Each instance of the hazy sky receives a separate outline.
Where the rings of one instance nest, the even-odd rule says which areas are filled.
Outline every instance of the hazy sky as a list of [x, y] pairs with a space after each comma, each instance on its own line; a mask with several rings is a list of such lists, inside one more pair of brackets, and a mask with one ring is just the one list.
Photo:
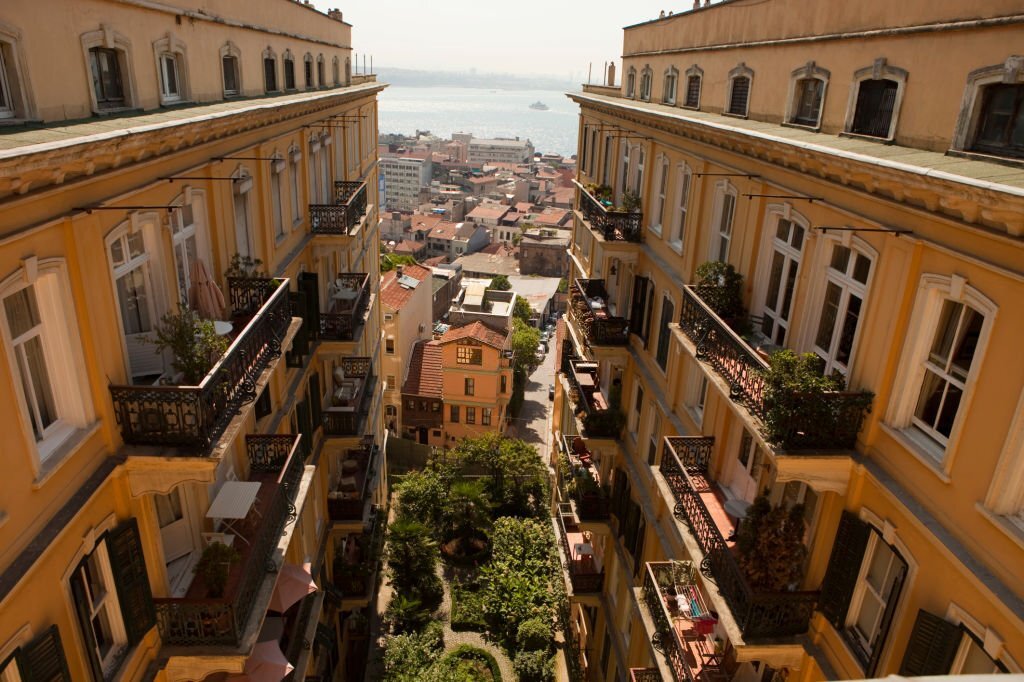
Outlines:
[[595, 83], [603, 62], [620, 58], [622, 43], [622, 27], [657, 17], [661, 9], [678, 11], [693, 6], [689, 0], [680, 6], [651, 0], [507, 0], [501, 3], [475, 0], [439, 0], [432, 2], [408, 0], [312, 0], [320, 10], [339, 6], [346, 21], [353, 24], [353, 48], [362, 64], [362, 55], [373, 56], [375, 65], [418, 69], [491, 71], [568, 77], [570, 73], [585, 80], [589, 61], [593, 62]]

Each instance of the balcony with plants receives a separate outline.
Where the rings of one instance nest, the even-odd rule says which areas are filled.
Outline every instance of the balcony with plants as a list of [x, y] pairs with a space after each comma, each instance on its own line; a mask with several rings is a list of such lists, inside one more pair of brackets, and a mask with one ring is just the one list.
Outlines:
[[[364, 527], [361, 532], [348, 534], [343, 541], [337, 544], [332, 564], [332, 577], [329, 585], [340, 605], [350, 601], [369, 601], [376, 592], [376, 578], [378, 574], [384, 541], [385, 524], [374, 515]], [[343, 608], [354, 608], [348, 605]]]
[[600, 471], [593, 460], [593, 454], [582, 436], [562, 435], [559, 439], [558, 486], [562, 501], [572, 505], [578, 520], [582, 522], [608, 520], [609, 510], [607, 486], [602, 486]]
[[319, 314], [319, 339], [326, 341], [356, 341], [360, 336], [371, 301], [370, 277], [368, 273], [340, 273], [328, 286], [328, 294], [327, 311]]
[[730, 611], [732, 618], [748, 640], [793, 636], [806, 632], [819, 592], [798, 590], [804, 579], [803, 571], [807, 550], [804, 544], [805, 525], [803, 504], [772, 507], [764, 496], [758, 496], [745, 510], [737, 510], [735, 502], [728, 504], [724, 492], [708, 473], [713, 438], [708, 437], [668, 437], [659, 470], [671, 494], [674, 515], [686, 525], [700, 551], [699, 566], [701, 572], [712, 579]]
[[617, 206], [614, 197], [614, 190], [606, 185], [584, 185], [574, 180], [578, 190], [577, 201], [578, 210], [591, 230], [602, 236], [606, 242], [618, 242], [641, 243], [643, 239], [643, 214], [638, 195], [628, 191], [623, 193], [622, 203]]
[[315, 235], [342, 236], [351, 234], [362, 221], [367, 211], [367, 190], [365, 182], [353, 181], [335, 181], [333, 204], [309, 204], [311, 232]]
[[628, 346], [628, 321], [624, 318], [611, 315], [608, 308], [609, 296], [603, 279], [575, 279], [570, 290], [569, 317], [581, 334], [588, 346]]
[[366, 505], [372, 496], [372, 486], [378, 465], [378, 456], [379, 446], [373, 443], [372, 437], [368, 437], [358, 448], [348, 449], [340, 463], [338, 473], [331, 485], [331, 489], [327, 496], [328, 516], [332, 522], [359, 521], [363, 519]]
[[322, 417], [326, 437], [350, 437], [362, 435], [372, 405], [376, 381], [370, 357], [346, 357], [341, 359], [332, 376], [333, 383], [328, 406], [324, 407]]
[[257, 277], [229, 277], [228, 298], [231, 310], [231, 323], [202, 318], [198, 311], [187, 308], [164, 315], [152, 338], [155, 353], [168, 351], [173, 357], [171, 364], [174, 371], [154, 385], [111, 385], [110, 390], [116, 420], [124, 442], [133, 445], [156, 445], [182, 449], [177, 453], [164, 448], [160, 455], [202, 456], [208, 454], [242, 407], [256, 399], [256, 386], [265, 369], [279, 357], [292, 320], [288, 279]]
[[600, 593], [603, 587], [604, 575], [604, 560], [602, 547], [589, 531], [582, 530], [577, 523], [572, 509], [562, 506], [555, 518], [555, 522], [562, 551], [563, 564], [568, 572], [573, 593], [577, 595], [588, 593]]
[[648, 667], [646, 668], [630, 668], [630, 682], [662, 682], [662, 678], [659, 669]]
[[625, 418], [620, 409], [621, 395], [621, 385], [615, 384], [609, 387], [607, 399], [601, 389], [598, 363], [574, 359], [566, 359], [562, 367], [569, 387], [568, 398], [583, 435], [589, 438], [616, 439], [625, 423]]
[[260, 484], [257, 495], [246, 516], [224, 529], [219, 538], [208, 543], [196, 566], [194, 578], [182, 598], [154, 598], [157, 624], [163, 642], [166, 646], [239, 648], [255, 636], [269, 603], [271, 590], [263, 588], [276, 580], [289, 538], [284, 534], [287, 524], [296, 517], [297, 500], [307, 452], [300, 436], [286, 434], [250, 434], [245, 437], [249, 465], [248, 482]]
[[697, 359], [707, 363], [728, 383], [730, 398], [743, 404], [761, 423], [761, 430], [766, 440], [780, 451], [793, 452], [804, 450], [829, 451], [853, 449], [866, 412], [870, 411], [873, 394], [865, 391], [847, 391], [844, 377], [837, 374], [822, 376], [820, 359], [814, 354], [799, 355], [784, 348], [769, 354], [752, 346], [755, 340], [742, 304], [742, 276], [729, 265], [719, 262], [709, 262], [698, 267], [698, 284], [684, 287], [679, 325], [682, 333], [694, 346]]

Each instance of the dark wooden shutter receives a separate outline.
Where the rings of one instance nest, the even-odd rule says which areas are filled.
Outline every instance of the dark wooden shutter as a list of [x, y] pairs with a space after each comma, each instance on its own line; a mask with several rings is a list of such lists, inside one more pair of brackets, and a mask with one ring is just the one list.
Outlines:
[[840, 521], [828, 566], [821, 588], [820, 610], [838, 631], [843, 628], [849, 605], [859, 574], [871, 528], [851, 512], [844, 511]]
[[139, 642], [155, 624], [155, 611], [136, 519], [132, 518], [111, 531], [107, 537], [107, 544], [111, 566], [129, 644], [133, 645]]
[[[322, 392], [320, 386], [319, 373], [313, 373], [310, 377], [308, 381], [309, 398], [311, 411], [312, 431], [315, 432], [322, 422]], [[312, 443], [307, 443], [308, 447], [312, 447]]]
[[103, 680], [103, 673], [96, 652], [97, 647], [89, 613], [88, 598], [81, 582], [80, 564], [71, 579], [72, 594], [77, 617], [86, 647], [86, 658], [89, 664], [94, 680]]
[[634, 282], [629, 329], [641, 338], [644, 338], [644, 315], [646, 311], [645, 304], [646, 304], [648, 279], [640, 276], [634, 276]]
[[744, 76], [738, 76], [732, 80], [729, 110], [729, 113], [739, 115], [747, 115], [748, 98], [750, 86], [750, 79]]
[[[646, 533], [646, 523], [641, 514], [641, 518], [639, 522], [636, 537], [635, 545], [632, 552], [634, 560], [633, 574], [635, 578], [639, 573], [643, 562], [641, 561]], [[639, 513], [641, 508], [637, 507]]]
[[18, 669], [22, 682], [72, 682], [57, 625], [53, 625], [38, 637], [28, 644], [20, 648], [16, 656]]
[[309, 342], [313, 320], [309, 320], [305, 292], [289, 292], [289, 297], [293, 314], [302, 318], [303, 322], [293, 338], [291, 350], [287, 353], [286, 364], [290, 367], [301, 367], [304, 362], [305, 356], [309, 354]]
[[305, 298], [305, 314], [302, 315], [306, 321], [308, 338], [314, 340], [319, 338], [320, 329], [319, 304], [319, 295], [318, 274], [305, 272], [298, 275], [298, 288]]
[[688, 78], [686, 100], [686, 106], [691, 107], [698, 107], [700, 98], [701, 80], [700, 76], [693, 75]]
[[959, 627], [941, 618], [922, 609], [918, 613], [899, 671], [900, 676], [949, 675], [963, 632]]
[[296, 404], [295, 412], [297, 417], [297, 421], [299, 433], [303, 436], [302, 440], [308, 445], [312, 445], [312, 439], [313, 431], [310, 416], [309, 404], [304, 400]]
[[878, 632], [872, 645], [871, 652], [865, 671], [867, 675], [874, 675], [885, 644], [906, 575], [908, 566], [896, 552], [896, 558], [900, 561], [900, 565], [886, 600], [886, 607], [879, 624]]

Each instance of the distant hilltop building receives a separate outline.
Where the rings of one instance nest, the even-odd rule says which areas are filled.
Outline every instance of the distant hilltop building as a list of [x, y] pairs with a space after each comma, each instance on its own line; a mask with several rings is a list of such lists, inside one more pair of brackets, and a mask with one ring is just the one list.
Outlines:
[[529, 140], [522, 140], [518, 137], [511, 139], [500, 138], [490, 139], [473, 137], [471, 133], [453, 133], [452, 138], [453, 142], [459, 142], [465, 144], [468, 150], [466, 160], [471, 164], [480, 164], [490, 162], [497, 162], [520, 163], [529, 160], [534, 156], [535, 148]]

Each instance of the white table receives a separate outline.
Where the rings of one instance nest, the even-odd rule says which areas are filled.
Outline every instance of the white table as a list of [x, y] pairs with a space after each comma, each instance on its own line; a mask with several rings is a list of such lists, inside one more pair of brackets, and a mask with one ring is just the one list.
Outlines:
[[261, 486], [260, 482], [227, 481], [223, 485], [207, 511], [207, 518], [222, 520], [226, 526], [248, 544], [248, 540], [232, 526], [234, 521], [245, 519], [254, 503]]

